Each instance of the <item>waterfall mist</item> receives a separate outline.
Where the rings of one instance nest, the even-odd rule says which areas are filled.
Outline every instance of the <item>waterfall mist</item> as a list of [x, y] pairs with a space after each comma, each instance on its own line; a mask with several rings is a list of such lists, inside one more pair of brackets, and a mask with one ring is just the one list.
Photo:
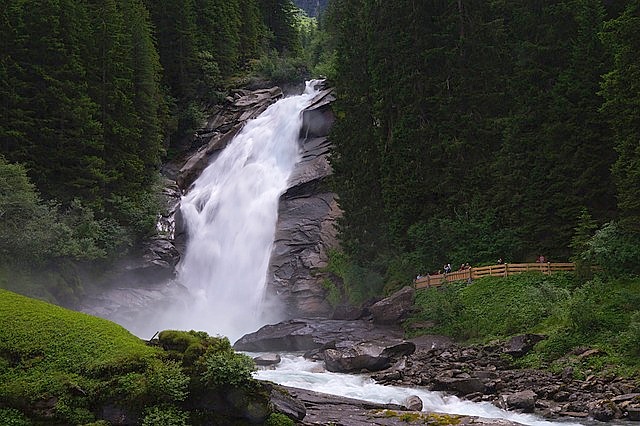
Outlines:
[[314, 88], [315, 82], [310, 81], [302, 95], [281, 99], [255, 119], [248, 122], [243, 129], [204, 171], [181, 201], [181, 208], [188, 234], [186, 251], [178, 268], [178, 281], [188, 289], [191, 297], [175, 304], [163, 314], [156, 326], [160, 329], [170, 328], [206, 331], [213, 335], [225, 335], [232, 341], [266, 324], [280, 320], [281, 310], [277, 302], [265, 300], [266, 277], [276, 226], [279, 198], [287, 188], [287, 181], [295, 165], [299, 160], [299, 135], [302, 124], [302, 111], [316, 93]]

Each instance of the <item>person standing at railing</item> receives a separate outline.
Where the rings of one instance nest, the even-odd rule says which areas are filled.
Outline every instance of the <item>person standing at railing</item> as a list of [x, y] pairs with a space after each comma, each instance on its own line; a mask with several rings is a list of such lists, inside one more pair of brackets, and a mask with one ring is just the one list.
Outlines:
[[536, 261], [536, 263], [546, 263], [547, 261], [544, 255], [540, 254]]

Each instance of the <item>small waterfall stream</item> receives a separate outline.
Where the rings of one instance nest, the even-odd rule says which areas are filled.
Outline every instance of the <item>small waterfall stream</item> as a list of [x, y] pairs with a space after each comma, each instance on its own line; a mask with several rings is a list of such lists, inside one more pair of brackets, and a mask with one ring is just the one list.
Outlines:
[[226, 336], [232, 341], [267, 324], [281, 319], [278, 305], [265, 300], [266, 274], [274, 237], [279, 198], [287, 188], [287, 181], [295, 165], [299, 160], [299, 135], [302, 124], [302, 112], [317, 93], [314, 87], [318, 81], [309, 81], [303, 94], [279, 100], [254, 120], [249, 121], [236, 137], [204, 171], [181, 201], [181, 209], [188, 232], [187, 248], [178, 270], [178, 280], [188, 288], [192, 298], [183, 305], [173, 307], [163, 314], [161, 328], [193, 329]]

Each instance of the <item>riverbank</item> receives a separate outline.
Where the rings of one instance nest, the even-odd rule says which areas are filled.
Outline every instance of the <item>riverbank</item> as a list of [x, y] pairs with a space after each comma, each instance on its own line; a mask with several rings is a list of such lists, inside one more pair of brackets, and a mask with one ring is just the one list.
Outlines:
[[[444, 391], [474, 402], [488, 402], [505, 409], [534, 414], [551, 419], [567, 417], [580, 418], [591, 418], [601, 421], [621, 419], [640, 421], [640, 387], [637, 380], [613, 375], [591, 374], [585, 377], [577, 375], [570, 366], [558, 372], [542, 370], [517, 368], [513, 363], [541, 337], [536, 335], [522, 335], [505, 342], [486, 345], [460, 346], [439, 336], [425, 336], [412, 340], [416, 345], [416, 351], [396, 366], [371, 376], [379, 383], [406, 386], [418, 386], [437, 391]], [[579, 360], [598, 355], [598, 351], [586, 349], [573, 351], [572, 356]]]
[[[618, 376], [593, 374], [583, 377], [569, 367], [557, 372], [519, 368], [516, 361], [528, 352], [543, 336], [528, 334], [513, 337], [509, 340], [485, 345], [463, 346], [444, 336], [424, 336], [407, 340], [401, 338], [401, 329], [390, 325], [378, 326], [367, 320], [345, 321], [312, 319], [314, 320], [290, 320], [279, 324], [266, 326], [254, 333], [246, 335], [234, 345], [237, 350], [272, 352], [304, 352], [307, 359], [323, 362], [329, 372], [366, 374], [380, 384], [412, 388], [416, 390], [439, 391], [474, 402], [485, 402], [510, 411], [532, 414], [549, 419], [594, 419], [599, 421], [626, 420], [638, 420], [640, 413], [640, 388], [637, 380]], [[579, 360], [598, 356], [598, 351], [585, 349], [569, 355]]]

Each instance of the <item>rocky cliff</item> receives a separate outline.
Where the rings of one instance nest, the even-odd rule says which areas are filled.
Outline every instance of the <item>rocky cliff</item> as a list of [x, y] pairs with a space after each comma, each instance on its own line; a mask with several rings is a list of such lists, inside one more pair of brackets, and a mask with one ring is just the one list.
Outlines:
[[326, 301], [325, 290], [322, 285], [323, 276], [320, 270], [327, 265], [328, 250], [338, 246], [335, 224], [340, 213], [335, 194], [328, 189], [325, 182], [332, 172], [328, 157], [330, 144], [328, 134], [334, 118], [330, 105], [335, 98], [332, 89], [324, 89], [303, 113], [303, 127], [301, 131], [301, 142], [302, 158], [294, 170], [290, 179], [289, 188], [281, 198], [275, 240], [268, 275], [268, 288], [281, 299], [286, 301], [287, 313], [289, 317], [304, 316], [326, 316], [331, 314], [332, 308]]
[[[211, 112], [206, 122], [185, 148], [184, 152], [165, 164], [162, 171], [165, 179], [164, 195], [166, 207], [158, 222], [158, 235], [146, 243], [139, 257], [125, 261], [96, 285], [100, 290], [87, 298], [83, 305], [83, 311], [113, 320], [127, 326], [129, 322], [136, 323], [145, 311], [153, 311], [178, 298], [183, 290], [175, 279], [175, 269], [184, 250], [186, 234], [180, 215], [179, 203], [181, 195], [187, 192], [199, 175], [217, 156], [241, 129], [247, 120], [255, 118], [270, 105], [284, 96], [279, 87], [257, 90], [237, 90]], [[334, 224], [340, 213], [335, 195], [328, 190], [324, 182], [330, 174], [328, 133], [333, 120], [330, 104], [335, 99], [332, 89], [327, 88], [320, 92], [303, 114], [303, 128], [300, 135], [301, 160], [291, 176], [289, 188], [281, 198], [274, 246], [268, 274], [268, 289], [286, 303], [288, 316], [321, 316], [330, 314], [331, 308], [325, 300], [325, 291], [321, 284], [322, 276], [317, 274], [318, 269], [327, 265], [327, 249], [338, 246]]]

